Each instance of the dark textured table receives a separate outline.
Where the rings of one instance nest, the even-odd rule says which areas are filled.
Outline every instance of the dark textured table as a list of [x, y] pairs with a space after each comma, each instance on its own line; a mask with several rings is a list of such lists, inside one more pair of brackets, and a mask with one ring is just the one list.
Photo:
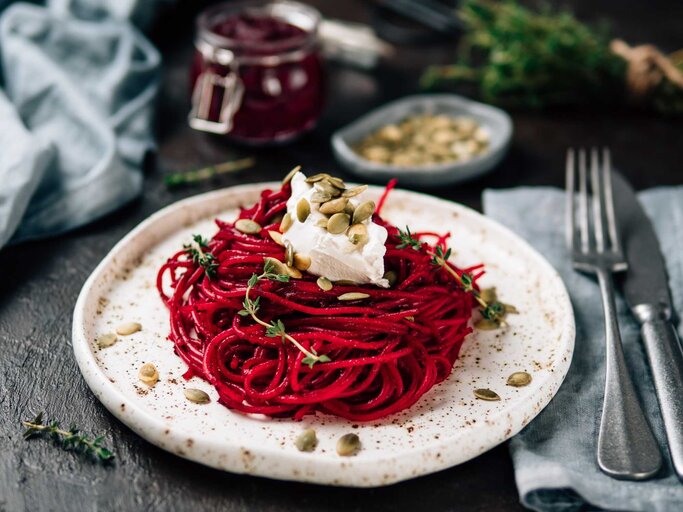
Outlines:
[[[158, 121], [159, 155], [149, 164], [143, 196], [112, 215], [64, 237], [3, 249], [0, 256], [0, 510], [126, 510], [314, 511], [319, 510], [520, 510], [507, 446], [501, 446], [461, 466], [386, 488], [367, 490], [322, 487], [223, 473], [173, 456], [140, 439], [108, 413], [87, 388], [75, 364], [70, 345], [72, 309], [84, 280], [117, 240], [150, 214], [182, 197], [244, 182], [277, 179], [294, 164], [344, 175], [331, 156], [328, 137], [337, 128], [378, 105], [416, 91], [419, 72], [426, 63], [447, 63], [452, 54], [452, 43], [410, 49], [401, 47], [395, 58], [371, 73], [330, 65], [328, 104], [316, 131], [287, 147], [249, 152], [191, 131], [184, 122], [188, 108], [186, 82], [192, 28], [190, 21], [201, 2], [187, 0], [162, 16], [151, 34], [165, 57]], [[563, 153], [568, 145], [610, 145], [617, 164], [638, 188], [683, 183], [682, 163], [683, 123], [636, 112], [551, 111], [513, 113], [515, 133], [510, 154], [494, 174], [468, 184], [439, 189], [435, 194], [479, 208], [482, 188], [524, 185], [561, 185]], [[611, 19], [613, 31], [632, 43], [653, 42], [670, 51], [682, 46], [683, 3], [676, 1], [566, 0], [584, 20]], [[102, 467], [43, 441], [23, 442], [19, 420], [38, 410], [91, 432], [104, 433], [118, 456], [114, 466]], [[162, 184], [163, 173], [223, 161], [245, 154], [255, 154], [259, 164], [253, 169], [192, 188], [170, 191]], [[369, 20], [368, 3], [360, 1], [319, 1], [314, 2], [327, 16], [364, 21]]]

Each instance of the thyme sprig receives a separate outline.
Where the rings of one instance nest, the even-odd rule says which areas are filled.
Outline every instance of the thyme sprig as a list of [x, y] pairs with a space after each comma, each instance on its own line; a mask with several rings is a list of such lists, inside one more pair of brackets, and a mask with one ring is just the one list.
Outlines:
[[79, 429], [72, 426], [69, 430], [62, 429], [58, 421], [43, 422], [43, 413], [39, 412], [33, 420], [23, 420], [22, 425], [27, 428], [23, 433], [23, 438], [28, 439], [38, 437], [47, 437], [51, 438], [65, 450], [70, 450], [85, 454], [100, 462], [110, 462], [115, 456], [111, 450], [103, 446], [104, 436], [99, 436], [92, 438], [80, 433]]
[[203, 267], [208, 278], [213, 278], [216, 274], [219, 265], [214, 255], [208, 251], [209, 247], [209, 241], [198, 234], [193, 234], [193, 243], [183, 245], [184, 250], [190, 257], [193, 262]]
[[254, 273], [249, 280], [243, 303], [243, 309], [237, 313], [241, 316], [249, 316], [258, 324], [266, 328], [266, 337], [281, 338], [283, 344], [288, 341], [306, 356], [302, 359], [302, 363], [308, 365], [310, 369], [317, 363], [331, 362], [331, 360], [326, 354], [319, 354], [312, 348], [309, 350], [304, 347], [293, 337], [286, 332], [286, 328], [284, 324], [280, 319], [274, 320], [268, 323], [261, 319], [257, 314], [260, 308], [260, 296], [253, 299], [250, 296], [251, 290], [263, 279], [279, 282], [289, 282], [290, 276], [285, 274], [278, 273], [275, 264], [269, 260], [265, 260], [263, 271], [260, 275]]
[[164, 177], [164, 181], [169, 188], [192, 184], [207, 180], [219, 175], [239, 171], [251, 167], [255, 164], [255, 159], [251, 157], [247, 157], [201, 168], [184, 172], [171, 173]]
[[[433, 252], [427, 248], [426, 252], [431, 258], [431, 263], [436, 266], [444, 269], [453, 276], [456, 281], [466, 293], [470, 293], [481, 307], [480, 312], [484, 318], [501, 326], [507, 325], [505, 318], [507, 312], [506, 305], [496, 300], [488, 302], [482, 296], [480, 292], [474, 285], [474, 279], [471, 273], [463, 272], [461, 275], [450, 266], [446, 264], [452, 252], [450, 248], [445, 249], [438, 245]], [[405, 231], [399, 230], [398, 237], [401, 242], [396, 248], [411, 247], [416, 250], [420, 250], [425, 246], [416, 238], [411, 233], [407, 225]]]

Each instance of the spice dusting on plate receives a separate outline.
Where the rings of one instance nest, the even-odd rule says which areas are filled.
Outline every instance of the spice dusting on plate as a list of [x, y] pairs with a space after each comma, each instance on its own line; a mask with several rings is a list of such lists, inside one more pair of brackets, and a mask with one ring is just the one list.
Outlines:
[[387, 124], [364, 138], [354, 149], [362, 157], [373, 162], [405, 167], [432, 165], [453, 162], [463, 162], [488, 152], [490, 137], [488, 132], [470, 117], [425, 114], [410, 116], [397, 124]]

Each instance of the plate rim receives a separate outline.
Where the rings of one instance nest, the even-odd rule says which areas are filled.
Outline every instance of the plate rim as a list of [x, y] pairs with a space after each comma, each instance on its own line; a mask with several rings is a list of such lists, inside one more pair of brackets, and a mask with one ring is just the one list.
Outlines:
[[[536, 258], [556, 280], [567, 310], [563, 325], [553, 374], [555, 383], [549, 394], [546, 389], [533, 396], [538, 405], [537, 410], [514, 428], [508, 428], [503, 435], [475, 450], [467, 458], [441, 457], [438, 464], [414, 474], [391, 475], [387, 478], [368, 477], [361, 481], [340, 480], [302, 473], [297, 476], [279, 471], [250, 471], [244, 468], [208, 462], [200, 456], [193, 456], [200, 448], [216, 446], [209, 440], [194, 437], [197, 449], [189, 454], [170, 445], [180, 446], [188, 440], [187, 433], [178, 427], [174, 430], [160, 419], [154, 417], [143, 407], [130, 400], [110, 381], [97, 362], [83, 331], [86, 302], [94, 285], [122, 248], [156, 221], [178, 210], [214, 200], [229, 192], [238, 193], [242, 190], [252, 192], [280, 186], [281, 182], [254, 182], [215, 190], [191, 196], [172, 203], [148, 216], [127, 233], [109, 250], [84, 283], [74, 307], [72, 326], [72, 344], [75, 358], [82, 376], [97, 399], [120, 421], [148, 442], [178, 456], [221, 470], [285, 480], [290, 480], [327, 485], [337, 485], [357, 487], [378, 487], [436, 472], [458, 465], [482, 454], [514, 436], [546, 407], [558, 391], [567, 375], [573, 356], [576, 332], [574, 311], [564, 281], [551, 264], [525, 240], [504, 225], [465, 205], [428, 194], [405, 189], [394, 189], [395, 192], [418, 196], [453, 211], [459, 210], [475, 217], [489, 227], [502, 231]], [[377, 466], [388, 464], [426, 452], [448, 452], [449, 437], [445, 437], [426, 446], [403, 450], [393, 450], [383, 457], [373, 460]], [[278, 458], [287, 463], [300, 463], [305, 460], [301, 457], [262, 447], [260, 453]], [[339, 467], [339, 459], [314, 460], [315, 467], [325, 466], [334, 469]], [[501, 425], [500, 421], [471, 427], [474, 431]], [[236, 442], [229, 447], [240, 454], [246, 450]], [[495, 417], [499, 418], [506, 412], [504, 407]], [[378, 193], [384, 187], [370, 186]], [[221, 449], [225, 450], [226, 444], [220, 442]], [[353, 465], [353, 459], [349, 459], [347, 465]], [[165, 440], [159, 441], [161, 431]], [[546, 375], [545, 380], [551, 380], [551, 375]]]

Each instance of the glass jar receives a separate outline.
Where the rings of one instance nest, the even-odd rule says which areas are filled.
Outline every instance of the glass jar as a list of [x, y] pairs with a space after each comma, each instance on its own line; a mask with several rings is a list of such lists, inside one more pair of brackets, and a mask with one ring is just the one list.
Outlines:
[[249, 1], [219, 4], [203, 11], [197, 19], [196, 51], [191, 70], [192, 102], [189, 123], [195, 129], [226, 135], [230, 138], [247, 144], [267, 144], [287, 141], [314, 127], [322, 109], [324, 93], [323, 65], [319, 50], [317, 34], [321, 14], [313, 8], [293, 1], [260, 2]]

